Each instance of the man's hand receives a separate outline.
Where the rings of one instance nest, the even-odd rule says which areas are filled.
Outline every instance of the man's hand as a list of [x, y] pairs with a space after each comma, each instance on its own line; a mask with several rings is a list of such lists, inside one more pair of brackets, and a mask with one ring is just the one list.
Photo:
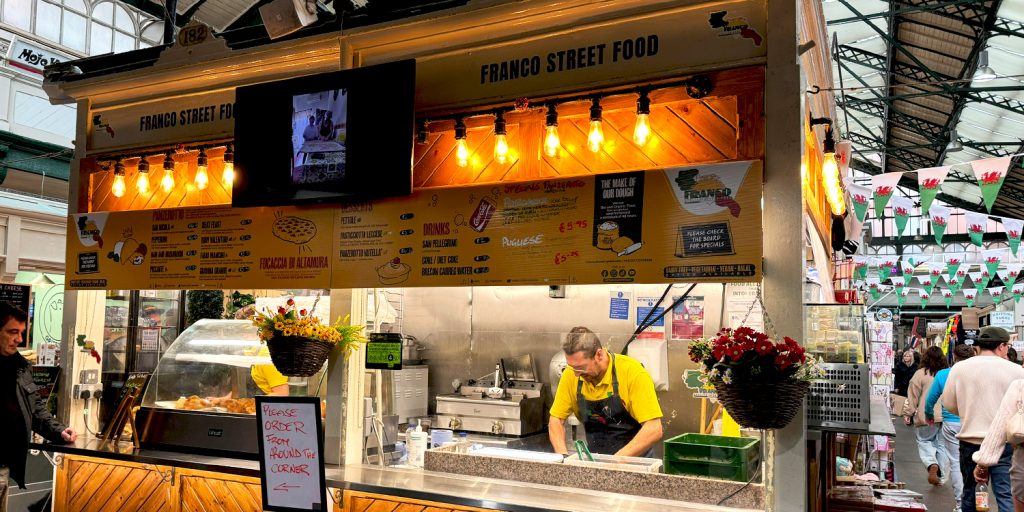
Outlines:
[[988, 470], [986, 466], [977, 465], [974, 470], [973, 475], [977, 483], [986, 483], [988, 480]]
[[68, 443], [72, 443], [76, 441], [77, 437], [77, 433], [71, 428], [67, 428], [61, 432], [61, 436], [64, 441]]
[[910, 426], [912, 424], [912, 420], [910, 416], [904, 416], [904, 423], [906, 426]]
[[935, 421], [934, 418], [929, 417], [928, 419], [927, 417], [927, 425], [929, 426], [933, 426], [935, 425]]

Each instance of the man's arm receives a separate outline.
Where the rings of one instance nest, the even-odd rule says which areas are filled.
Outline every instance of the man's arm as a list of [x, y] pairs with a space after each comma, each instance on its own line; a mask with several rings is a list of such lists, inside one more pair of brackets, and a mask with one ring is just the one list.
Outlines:
[[629, 456], [636, 457], [643, 456], [655, 444], [662, 439], [663, 433], [663, 428], [661, 418], [657, 418], [646, 421], [642, 424], [640, 430], [637, 434], [628, 444], [614, 454], [620, 456]]
[[548, 434], [549, 432], [549, 440], [555, 453], [563, 454], [567, 454], [568, 452], [565, 442], [565, 421], [554, 416], [550, 416], [549, 421]]
[[55, 419], [46, 407], [45, 401], [42, 400], [36, 392], [29, 393], [29, 400], [31, 404], [32, 424], [32, 430], [52, 442], [62, 442], [64, 441], [73, 442], [76, 436], [73, 430], [62, 425]]
[[956, 415], [960, 415], [957, 402], [956, 389], [955, 380], [957, 376], [954, 372], [955, 368], [952, 368], [947, 376], [946, 382], [942, 394], [942, 403], [944, 408], [951, 413]]

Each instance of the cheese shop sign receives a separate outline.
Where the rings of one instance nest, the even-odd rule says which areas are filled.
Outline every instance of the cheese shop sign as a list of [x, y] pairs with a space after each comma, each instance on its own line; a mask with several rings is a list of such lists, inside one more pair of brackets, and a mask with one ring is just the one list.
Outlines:
[[653, 283], [683, 281], [750, 282], [760, 280], [762, 254], [761, 161], [746, 161], [590, 176], [416, 191], [412, 196], [338, 206], [263, 208], [200, 207], [147, 211], [76, 214], [69, 217], [68, 284], [71, 289], [294, 288], [330, 286], [334, 288], [621, 283]]

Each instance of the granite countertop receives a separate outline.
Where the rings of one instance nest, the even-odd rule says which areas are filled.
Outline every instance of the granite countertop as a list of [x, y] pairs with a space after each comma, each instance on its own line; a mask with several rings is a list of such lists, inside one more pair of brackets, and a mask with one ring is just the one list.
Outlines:
[[685, 506], [699, 505], [693, 510], [715, 510], [708, 506], [720, 503], [725, 506], [747, 509], [765, 510], [766, 494], [764, 485], [706, 478], [557, 463], [514, 460], [496, 457], [457, 453], [449, 448], [427, 450], [425, 457], [425, 468], [431, 471], [546, 485], [565, 488], [577, 488], [673, 501]]

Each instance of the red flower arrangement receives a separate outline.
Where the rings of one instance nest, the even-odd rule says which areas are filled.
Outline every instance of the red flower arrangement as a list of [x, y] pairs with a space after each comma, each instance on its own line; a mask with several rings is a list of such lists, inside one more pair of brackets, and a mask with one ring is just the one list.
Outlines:
[[785, 336], [782, 341], [775, 342], [766, 334], [747, 327], [740, 327], [734, 330], [726, 328], [719, 332], [716, 338], [691, 341], [689, 349], [689, 356], [692, 361], [701, 364], [702, 373], [712, 381], [720, 379], [726, 384], [737, 383], [757, 383], [776, 382], [792, 378], [803, 380], [810, 380], [823, 377], [823, 369], [812, 360], [808, 361], [804, 348], [791, 338]]

